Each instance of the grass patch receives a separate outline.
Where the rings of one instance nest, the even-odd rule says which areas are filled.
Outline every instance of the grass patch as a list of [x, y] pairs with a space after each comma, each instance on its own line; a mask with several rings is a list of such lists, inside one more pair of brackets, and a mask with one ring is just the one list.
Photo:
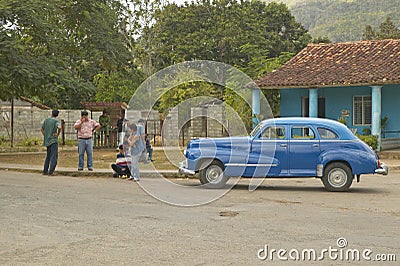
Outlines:
[[[8, 164], [43, 165], [46, 155], [45, 150], [36, 148], [30, 151], [36, 151], [34, 152], [24, 152], [27, 150], [17, 150], [25, 153], [13, 154], [16, 150], [10, 151], [9, 149], [6, 154], [0, 154], [0, 162]], [[156, 169], [165, 170], [176, 170], [177, 168], [176, 163], [183, 159], [178, 151], [167, 151], [167, 155], [163, 150], [157, 150], [153, 151], [154, 166]], [[94, 149], [93, 156], [93, 164], [96, 169], [111, 169], [110, 165], [115, 162], [117, 151], [113, 149], [102, 150], [98, 149]], [[70, 148], [59, 147], [58, 167], [74, 168], [78, 168], [78, 157], [77, 148]], [[152, 169], [151, 164], [146, 164], [140, 163], [140, 169]], [[86, 164], [86, 155], [85, 157], [85, 166]]]

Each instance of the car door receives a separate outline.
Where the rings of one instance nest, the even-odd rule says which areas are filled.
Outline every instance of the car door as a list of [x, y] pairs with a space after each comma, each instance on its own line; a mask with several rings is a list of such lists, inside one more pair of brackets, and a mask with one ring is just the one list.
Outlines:
[[289, 172], [291, 176], [316, 176], [317, 160], [320, 153], [320, 142], [317, 135], [315, 131], [311, 126], [305, 125], [290, 125], [289, 148]]
[[251, 153], [249, 157], [249, 167], [252, 166], [253, 176], [258, 177], [272, 176], [287, 175], [288, 171], [288, 147], [287, 130], [286, 125], [267, 125], [257, 137], [256, 135], [252, 141]]

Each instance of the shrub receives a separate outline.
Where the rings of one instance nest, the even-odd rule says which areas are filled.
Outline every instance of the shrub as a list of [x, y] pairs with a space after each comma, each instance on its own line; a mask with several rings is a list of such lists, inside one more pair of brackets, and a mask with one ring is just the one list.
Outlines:
[[0, 136], [0, 145], [1, 145], [6, 142], [7, 142], [7, 138], [4, 136]]
[[357, 137], [363, 141], [374, 150], [376, 150], [378, 146], [378, 136], [374, 135], [358, 135], [357, 133]]
[[24, 139], [21, 143], [22, 146], [35, 146], [40, 145], [42, 140], [36, 137], [32, 138], [28, 138]]
[[341, 116], [338, 118], [338, 122], [343, 123], [341, 124], [347, 125], [347, 120], [345, 116]]
[[[65, 146], [77, 146], [78, 144], [78, 140], [74, 139], [75, 140], [70, 140], [66, 139], [65, 142]], [[59, 145], [63, 144], [62, 143], [61, 139], [59, 139]]]
[[364, 128], [362, 131], [364, 136], [371, 135], [371, 129], [369, 128]]

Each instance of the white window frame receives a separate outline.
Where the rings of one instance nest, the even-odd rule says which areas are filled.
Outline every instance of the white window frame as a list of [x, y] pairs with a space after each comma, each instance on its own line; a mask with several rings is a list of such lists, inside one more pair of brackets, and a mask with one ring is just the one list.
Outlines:
[[[354, 95], [353, 98], [353, 125], [356, 126], [370, 126], [372, 122], [372, 96], [370, 95]], [[355, 99], [356, 97], [360, 97], [362, 98], [361, 103], [361, 124], [356, 124], [356, 120], [355, 103]], [[371, 118], [371, 123], [366, 123], [365, 120], [366, 118], [365, 107], [364, 107], [367, 101], [366, 98], [368, 97], [370, 98], [371, 112], [370, 116]]]

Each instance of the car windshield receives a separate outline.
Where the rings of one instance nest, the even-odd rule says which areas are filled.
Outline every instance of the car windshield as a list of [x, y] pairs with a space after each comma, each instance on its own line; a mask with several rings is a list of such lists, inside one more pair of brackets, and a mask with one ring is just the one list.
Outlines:
[[250, 136], [250, 137], [254, 137], [258, 134], [261, 129], [262, 125], [262, 123], [260, 123], [251, 131]]

